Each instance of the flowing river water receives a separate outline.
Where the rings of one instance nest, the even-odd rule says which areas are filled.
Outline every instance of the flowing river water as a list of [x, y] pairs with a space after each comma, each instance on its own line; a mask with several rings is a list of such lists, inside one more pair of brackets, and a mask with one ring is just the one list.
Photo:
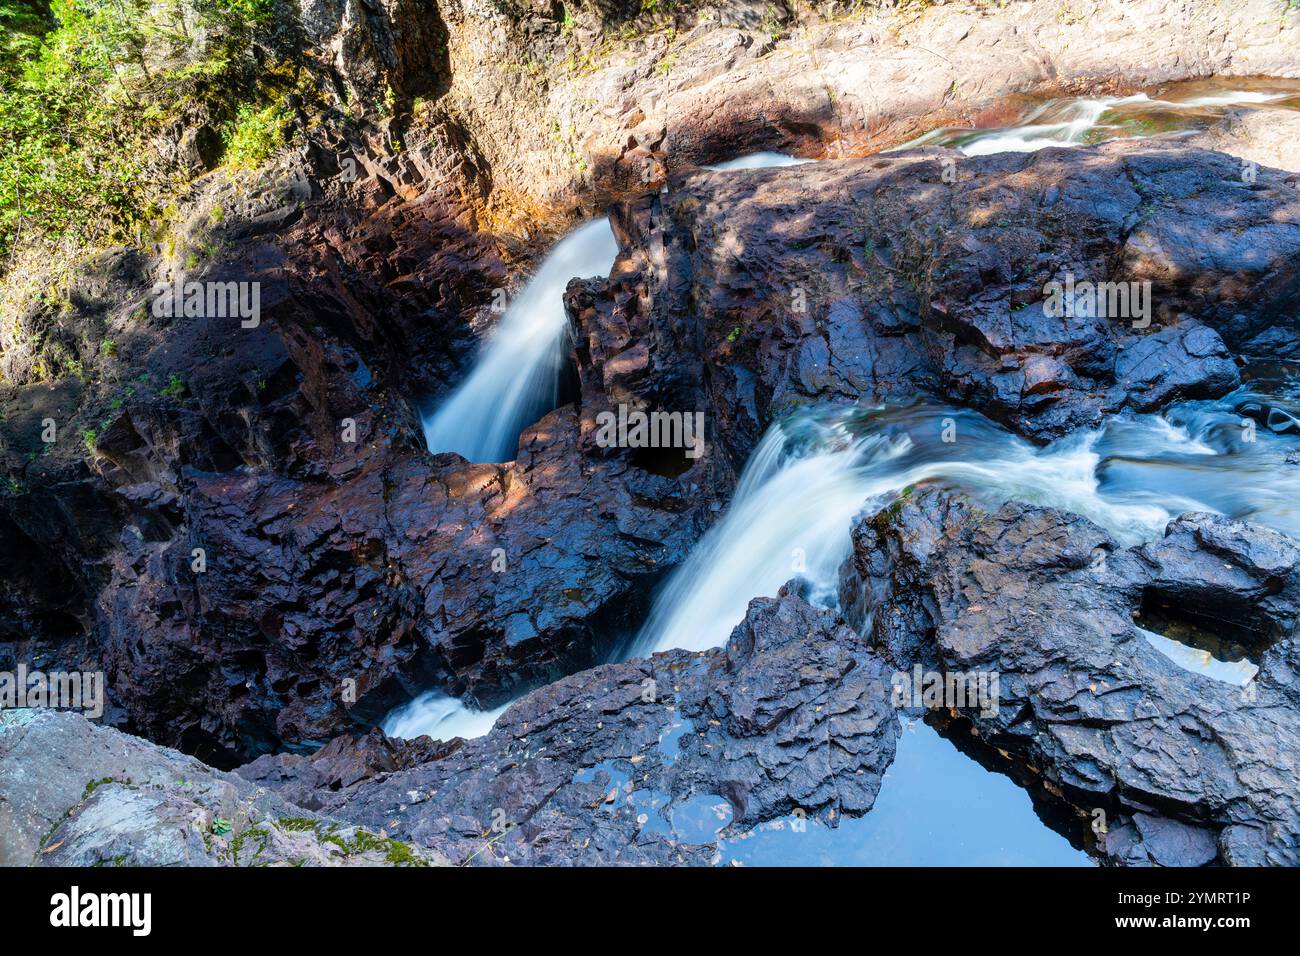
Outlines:
[[[673, 648], [702, 649], [722, 645], [754, 596], [772, 595], [792, 577], [806, 578], [813, 601], [834, 606], [840, 566], [849, 554], [853, 518], [918, 483], [931, 482], [962, 490], [989, 508], [1014, 499], [1084, 514], [1127, 544], [1158, 537], [1171, 516], [1196, 509], [1249, 519], [1300, 538], [1300, 466], [1287, 463], [1300, 447], [1300, 367], [1274, 364], [1249, 367], [1239, 391], [1219, 401], [1182, 403], [1158, 415], [1124, 414], [1040, 449], [972, 411], [925, 403], [889, 408], [840, 407], [805, 410], [771, 426], [750, 457], [728, 509], [657, 592], [648, 620], [619, 656], [635, 656]], [[723, 862], [1088, 865], [1089, 858], [1040, 818], [1027, 792], [1001, 774], [991, 773], [921, 720], [904, 717], [905, 731], [873, 812], [832, 830], [813, 822], [797, 841], [777, 822], [723, 843]], [[430, 451], [456, 451], [476, 462], [513, 458], [520, 430], [556, 406], [570, 334], [561, 297], [571, 277], [608, 274], [617, 251], [608, 223], [601, 219], [579, 227], [557, 244], [499, 324], [468, 377], [424, 423]], [[1258, 82], [1237, 88], [1202, 81], [1149, 95], [1024, 103], [1012, 125], [979, 129], [938, 129], [907, 145], [950, 145], [970, 155], [1087, 144], [1111, 138], [1169, 134], [1205, 127], [1233, 106], [1300, 109], [1300, 84]], [[477, 712], [437, 689], [390, 713], [383, 729], [393, 736], [475, 737], [487, 733], [505, 707]], [[1145, 631], [1148, 640], [1180, 666], [1239, 685], [1254, 676], [1254, 663], [1210, 638]], [[718, 164], [714, 170], [748, 169], [801, 162], [779, 153], [761, 153]], [[1242, 412], [1251, 402], [1266, 408], [1261, 425]]]

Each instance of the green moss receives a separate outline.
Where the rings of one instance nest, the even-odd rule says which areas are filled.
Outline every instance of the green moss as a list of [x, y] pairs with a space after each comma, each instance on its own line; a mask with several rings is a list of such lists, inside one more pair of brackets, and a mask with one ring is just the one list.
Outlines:
[[338, 847], [347, 857], [372, 851], [382, 853], [386, 862], [394, 866], [423, 866], [427, 865], [425, 860], [416, 854], [408, 844], [358, 829], [350, 841], [346, 841], [335, 833], [321, 834], [321, 839]]
[[303, 832], [316, 830], [318, 826], [318, 821], [308, 818], [292, 817], [282, 818], [277, 820], [277, 826], [281, 829], [290, 832]]
[[105, 777], [98, 779], [89, 781], [84, 790], [81, 799], [84, 803], [95, 791], [99, 787], [114, 781], [112, 777]]
[[906, 485], [888, 506], [877, 513], [872, 523], [878, 532], [884, 532], [893, 526], [907, 501], [911, 498], [914, 492], [915, 485]]

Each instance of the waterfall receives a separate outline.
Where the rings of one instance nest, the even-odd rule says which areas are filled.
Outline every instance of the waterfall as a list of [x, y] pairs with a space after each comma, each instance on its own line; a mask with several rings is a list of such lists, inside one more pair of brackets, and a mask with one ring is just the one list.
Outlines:
[[1040, 449], [971, 411], [922, 405], [893, 409], [809, 410], [770, 428], [747, 463], [731, 505], [666, 582], [631, 650], [632, 657], [676, 647], [696, 650], [723, 644], [753, 597], [773, 595], [791, 577], [806, 578], [816, 602], [834, 604], [839, 568], [851, 551], [850, 531], [856, 515], [919, 482], [936, 482], [962, 490], [990, 510], [1011, 499], [1052, 507], [1089, 517], [1125, 545], [1157, 538], [1173, 515], [1194, 510], [1215, 511], [1252, 520], [1300, 537], [1300, 469], [1281, 464], [1292, 443], [1267, 436], [1241, 441], [1240, 418], [1227, 402], [1186, 404], [1162, 415], [1124, 415]]
[[608, 274], [617, 254], [617, 245], [607, 219], [599, 219], [576, 228], [553, 248], [516, 300], [509, 305], [466, 379], [424, 423], [426, 444], [431, 453], [456, 452], [473, 462], [509, 461], [516, 456], [519, 433], [558, 405], [560, 383], [569, 346], [569, 329], [562, 296], [571, 278]]

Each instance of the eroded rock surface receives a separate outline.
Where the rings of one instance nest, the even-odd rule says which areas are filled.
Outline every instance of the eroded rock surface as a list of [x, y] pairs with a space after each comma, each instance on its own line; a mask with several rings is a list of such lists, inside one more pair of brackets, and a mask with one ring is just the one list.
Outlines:
[[[1111, 861], [1126, 864], [1197, 865], [1215, 861], [1239, 865], [1295, 865], [1300, 858], [1300, 714], [1297, 709], [1295, 622], [1300, 611], [1300, 545], [1274, 532], [1209, 514], [1188, 513], [1171, 522], [1162, 540], [1121, 551], [1105, 532], [1081, 517], [1013, 502], [986, 515], [960, 496], [929, 490], [861, 522], [854, 531], [857, 576], [869, 580], [873, 643], [903, 668], [917, 661], [942, 673], [994, 672], [1001, 676], [998, 713], [962, 710], [982, 741], [1016, 764], [1036, 769], [1064, 801], [1088, 820], [1107, 824], [1100, 848]], [[1135, 617], [1152, 602], [1169, 605], [1180, 619], [1234, 638], [1259, 654], [1260, 673], [1244, 688], [1183, 669], [1155, 647], [1135, 626]]]
[[[673, 183], [666, 195], [621, 208], [616, 217], [626, 248], [609, 281], [570, 286], [569, 303], [585, 337], [588, 388], [613, 400], [652, 400], [665, 407], [712, 408], [721, 440], [739, 461], [770, 422], [801, 404], [833, 401], [910, 402], [918, 392], [972, 407], [1036, 440], [1058, 437], [1126, 407], [1150, 412], [1175, 399], [1218, 397], [1240, 382], [1233, 353], [1275, 349], [1278, 329], [1292, 329], [1300, 304], [1294, 257], [1300, 246], [1300, 196], [1284, 174], [1262, 168], [1255, 183], [1242, 182], [1239, 161], [1207, 151], [1119, 142], [1085, 150], [1055, 150], [972, 158], [932, 148], [864, 159], [737, 173], [695, 173]], [[1048, 315], [1047, 283], [1115, 282], [1150, 297], [1146, 316], [1134, 297], [1127, 313]]]
[[[320, 484], [246, 471], [187, 474], [182, 535], [151, 543], [126, 534], [101, 601], [104, 656], [114, 692], [146, 735], [220, 761], [255, 755], [285, 743], [310, 748], [345, 730], [375, 725], [388, 709], [433, 685], [476, 695], [487, 707], [511, 696], [519, 685], [557, 678], [603, 659], [619, 633], [637, 623], [651, 583], [683, 555], [694, 535], [691, 517], [707, 500], [693, 473], [674, 479], [646, 473], [620, 458], [590, 459], [582, 455], [574, 410], [562, 408], [525, 433], [516, 463], [471, 466], [455, 455], [380, 454], [344, 483]], [[206, 549], [207, 571], [192, 571], [192, 547]]]
[[[711, 863], [719, 840], [767, 820], [798, 813], [837, 822], [842, 814], [861, 815], [871, 808], [893, 754], [899, 726], [884, 663], [829, 612], [814, 609], [792, 593], [778, 597], [755, 599], [725, 648], [699, 652], [674, 651], [585, 671], [541, 688], [511, 706], [487, 736], [465, 742], [444, 757], [392, 772], [376, 772], [375, 761], [358, 756], [340, 776], [337, 767], [349, 745], [332, 745], [322, 758], [266, 757], [238, 771], [284, 798], [477, 864]], [[359, 745], [369, 752], [377, 747], [372, 739]]]
[[298, 808], [238, 776], [214, 770], [195, 759], [108, 728], [97, 727], [78, 714], [52, 711], [19, 710], [0, 713], [0, 865], [86, 866], [425, 865], [446, 863], [445, 858]]

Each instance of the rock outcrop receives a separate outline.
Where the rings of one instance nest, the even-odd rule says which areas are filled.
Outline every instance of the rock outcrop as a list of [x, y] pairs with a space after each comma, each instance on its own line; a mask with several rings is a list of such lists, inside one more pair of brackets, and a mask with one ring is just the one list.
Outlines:
[[0, 713], [0, 866], [268, 866], [446, 865], [445, 857], [296, 807], [235, 775], [216, 771], [194, 759], [111, 729], [97, 727], [79, 715], [53, 711], [18, 710]]
[[[958, 711], [983, 743], [1017, 766], [1042, 775], [1050, 790], [1100, 832], [1098, 849], [1112, 862], [1128, 865], [1295, 864], [1300, 860], [1300, 722], [1295, 624], [1300, 613], [1300, 545], [1274, 532], [1209, 514], [1183, 514], [1157, 542], [1122, 550], [1099, 528], [1081, 517], [1013, 502], [988, 515], [957, 495], [927, 489], [863, 521], [854, 529], [856, 581], [869, 581], [864, 602], [871, 610], [871, 641], [904, 669], [916, 662], [938, 673], [990, 672], [999, 675], [1000, 699], [994, 713], [972, 708]], [[1155, 647], [1134, 623], [1145, 611], [1166, 605], [1177, 621], [1233, 639], [1256, 654], [1260, 672], [1243, 688], [1183, 668]]]
[[[1230, 6], [1199, 0], [1172, 8], [1156, 0], [1130, 0], [1096, 11], [1088, 3], [1024, 0], [997, 8], [962, 2], [862, 5], [817, 2], [794, 11], [788, 3], [673, 4], [657, 23], [642, 14], [649, 6], [588, 0], [557, 9], [545, 4], [517, 4], [500, 10], [466, 0], [454, 0], [439, 7], [450, 34], [450, 84], [439, 103], [466, 130], [492, 173], [496, 200], [520, 222], [597, 197], [603, 200], [690, 165], [714, 162], [759, 148], [821, 158], [857, 156], [900, 144], [938, 125], [962, 125], [1007, 94], [1126, 91], [1181, 79], [1211, 76], [1300, 76], [1293, 50], [1300, 44], [1300, 19], [1268, 0], [1251, 0]], [[537, 116], [551, 117], [552, 129], [538, 133]]]
[[[908, 402], [920, 393], [971, 407], [1035, 440], [1053, 439], [1125, 408], [1151, 412], [1176, 399], [1220, 397], [1240, 383], [1233, 355], [1259, 350], [1273, 355], [1300, 312], [1294, 252], [1300, 245], [1300, 196], [1283, 173], [1265, 169], [1245, 183], [1238, 160], [1194, 149], [1116, 141], [1088, 150], [1053, 149], [970, 158], [931, 148], [865, 159], [746, 172], [697, 172], [673, 181], [664, 195], [619, 207], [615, 217], [625, 249], [610, 279], [570, 286], [569, 303], [581, 330], [585, 390], [611, 400], [714, 410], [718, 439], [741, 462], [767, 425], [799, 405], [821, 402]], [[1059, 283], [1061, 308], [1054, 311], [1049, 283]], [[1098, 306], [1087, 299], [1104, 282]]]
[[[674, 479], [647, 473], [620, 458], [592, 459], [582, 453], [575, 413], [562, 408], [525, 433], [518, 461], [502, 465], [469, 465], [456, 455], [382, 454], [342, 482], [321, 484], [253, 472], [187, 473], [177, 535], [153, 542], [126, 535], [100, 602], [101, 637], [110, 685], [140, 732], [224, 765], [290, 744], [309, 751], [342, 731], [377, 725], [387, 710], [434, 685], [493, 706], [527, 686], [590, 666], [609, 653], [619, 633], [635, 627], [646, 607], [650, 585], [684, 554], [695, 533], [690, 518], [709, 500], [693, 472]], [[191, 556], [196, 546], [205, 550], [206, 570], [195, 573]]]
[[457, 745], [449, 754], [405, 769], [385, 770], [410, 759], [370, 740], [334, 744], [316, 757], [267, 756], [237, 772], [290, 800], [474, 864], [709, 864], [718, 853], [718, 842], [771, 819], [817, 816], [833, 825], [843, 816], [869, 812], [893, 754], [899, 726], [884, 663], [832, 615], [786, 593], [777, 598], [757, 598], [725, 647], [702, 652], [674, 651], [585, 671], [536, 690], [510, 707], [487, 736]]

